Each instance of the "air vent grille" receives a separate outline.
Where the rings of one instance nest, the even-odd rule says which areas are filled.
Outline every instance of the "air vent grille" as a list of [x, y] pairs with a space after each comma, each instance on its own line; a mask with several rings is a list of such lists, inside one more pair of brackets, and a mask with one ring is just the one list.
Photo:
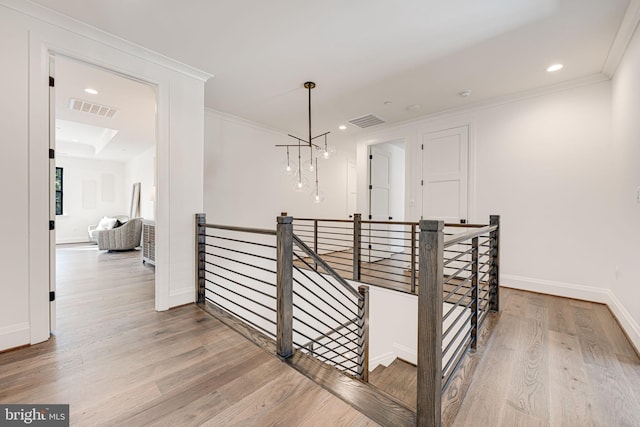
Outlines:
[[80, 111], [108, 118], [113, 118], [118, 111], [116, 108], [93, 103], [73, 98], [70, 98], [69, 108], [73, 110]]
[[385, 120], [373, 114], [368, 114], [363, 116], [348, 120], [348, 122], [360, 128], [366, 128], [374, 126], [385, 123]]

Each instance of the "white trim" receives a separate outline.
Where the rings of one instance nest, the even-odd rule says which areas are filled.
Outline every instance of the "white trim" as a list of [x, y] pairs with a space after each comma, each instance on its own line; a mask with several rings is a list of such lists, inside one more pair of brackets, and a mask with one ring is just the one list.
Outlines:
[[405, 361], [410, 363], [417, 364], [417, 349], [413, 349], [402, 345], [395, 342], [392, 347], [397, 357]]
[[195, 288], [192, 286], [176, 290], [170, 292], [169, 297], [169, 307], [175, 307], [195, 302], [196, 297], [195, 292]]
[[382, 365], [386, 367], [395, 360], [396, 356], [393, 352], [389, 352], [380, 356], [372, 358], [369, 361], [369, 371], [371, 371], [377, 367], [378, 365]]
[[30, 326], [28, 322], [19, 323], [0, 328], [0, 349], [7, 350], [29, 343], [30, 339]]
[[0, 0], [0, 5], [31, 17], [40, 21], [101, 43], [118, 50], [177, 72], [205, 82], [215, 76], [203, 71], [131, 42], [48, 8], [25, 0]]
[[287, 132], [285, 131], [274, 128], [261, 123], [252, 121], [232, 114], [213, 109], [209, 107], [204, 107], [205, 116], [216, 116], [220, 119], [237, 124], [249, 127], [257, 130], [269, 132], [277, 136], [282, 136], [287, 137]]
[[91, 243], [86, 235], [82, 235], [84, 236], [80, 236], [61, 238], [56, 238], [56, 244], [60, 244], [81, 243]]
[[611, 78], [615, 73], [622, 59], [623, 58], [637, 28], [640, 23], [640, 0], [631, 0], [608, 55], [603, 68], [603, 73]]
[[628, 337], [638, 353], [640, 353], [640, 326], [633, 318], [619, 299], [615, 296], [611, 290], [582, 285], [511, 275], [501, 274], [501, 286], [528, 291], [581, 300], [605, 304], [607, 305], [618, 321], [621, 327]]
[[444, 110], [400, 122], [392, 123], [385, 125], [381, 125], [378, 129], [366, 133], [358, 134], [356, 139], [360, 142], [374, 138], [377, 134], [396, 133], [402, 128], [409, 127], [406, 131], [411, 131], [412, 126], [430, 122], [437, 119], [450, 120], [465, 120], [466, 115], [472, 115], [483, 110], [542, 96], [561, 92], [587, 86], [598, 84], [603, 82], [610, 81], [609, 77], [601, 73], [597, 73], [591, 75], [543, 87], [492, 98], [463, 106]]

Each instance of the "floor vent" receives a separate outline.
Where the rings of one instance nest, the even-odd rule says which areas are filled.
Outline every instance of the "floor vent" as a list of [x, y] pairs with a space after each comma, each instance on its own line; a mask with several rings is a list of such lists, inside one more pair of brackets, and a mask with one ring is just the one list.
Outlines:
[[360, 128], [366, 128], [385, 123], [385, 120], [373, 114], [369, 114], [349, 120], [348, 122]]
[[80, 111], [108, 118], [113, 118], [116, 113], [117, 113], [118, 109], [111, 107], [93, 103], [73, 98], [70, 98], [69, 108], [73, 110]]

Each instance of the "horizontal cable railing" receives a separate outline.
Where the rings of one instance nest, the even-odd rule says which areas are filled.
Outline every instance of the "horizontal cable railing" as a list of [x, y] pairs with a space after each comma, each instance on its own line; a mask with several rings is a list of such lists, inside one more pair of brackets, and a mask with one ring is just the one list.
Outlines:
[[368, 297], [365, 286], [357, 291], [349, 284], [307, 245], [297, 235], [293, 234], [292, 256], [293, 257], [293, 344], [299, 349], [355, 377], [366, 379], [368, 368], [366, 351], [368, 346], [363, 345], [367, 340], [365, 304]]
[[198, 274], [198, 301], [215, 305], [239, 318], [276, 341], [277, 354], [286, 359], [296, 351], [304, 352], [346, 373], [368, 381], [369, 296], [367, 286], [360, 286], [357, 291], [346, 279], [376, 284], [418, 295], [417, 402], [417, 425], [440, 425], [441, 398], [468, 352], [476, 350], [479, 329], [491, 311], [499, 311], [499, 216], [490, 216], [490, 225], [446, 224], [441, 221], [422, 220], [418, 223], [403, 223], [363, 221], [358, 213], [353, 221], [309, 219], [296, 219], [286, 216], [278, 217], [277, 231], [270, 230], [208, 225], [202, 213], [197, 216]]
[[346, 373], [366, 381], [368, 373], [368, 289], [363, 286], [356, 290], [348, 283], [298, 237], [292, 233], [291, 217], [279, 217], [278, 230], [269, 230], [206, 224], [204, 214], [197, 216], [199, 302], [211, 304], [227, 312], [276, 341], [278, 354], [286, 359], [296, 350], [306, 353]]
[[272, 230], [204, 224], [198, 236], [200, 249], [201, 267], [199, 273], [203, 285], [199, 293], [199, 301], [206, 301], [236, 317], [274, 339], [276, 338], [277, 309], [276, 304], [276, 279], [277, 271], [276, 232]]

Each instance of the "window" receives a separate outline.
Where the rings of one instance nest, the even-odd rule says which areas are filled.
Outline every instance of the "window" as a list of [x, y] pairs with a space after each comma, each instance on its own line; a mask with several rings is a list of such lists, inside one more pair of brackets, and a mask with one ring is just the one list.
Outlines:
[[63, 168], [57, 167], [56, 166], [55, 183], [55, 215], [63, 215]]

